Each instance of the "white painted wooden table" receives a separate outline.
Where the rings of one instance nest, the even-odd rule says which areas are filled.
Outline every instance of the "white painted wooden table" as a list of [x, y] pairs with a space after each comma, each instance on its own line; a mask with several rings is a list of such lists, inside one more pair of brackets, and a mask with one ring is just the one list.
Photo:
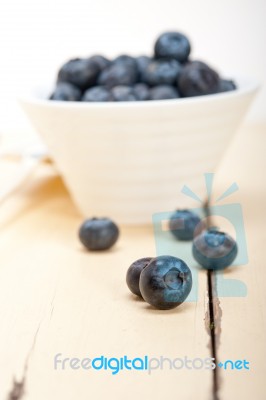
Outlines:
[[[213, 391], [214, 375], [212, 370], [169, 369], [148, 371], [122, 371], [113, 376], [110, 371], [74, 370], [54, 370], [54, 356], [59, 352], [64, 357], [92, 358], [103, 355], [107, 357], [142, 357], [146, 355], [153, 357], [183, 358], [210, 357], [213, 351], [209, 332], [208, 319], [210, 308], [206, 271], [199, 272], [198, 301], [186, 303], [176, 309], [169, 311], [154, 310], [130, 294], [125, 283], [126, 271], [131, 262], [138, 258], [156, 254], [152, 227], [121, 227], [121, 237], [117, 245], [110, 251], [100, 254], [84, 252], [77, 238], [77, 232], [81, 219], [56, 172], [50, 164], [41, 164], [31, 180], [0, 207], [0, 400], [28, 400], [125, 399], [154, 399], [170, 398], [184, 400], [210, 400], [215, 398]], [[266, 399], [265, 374], [266, 347], [265, 342], [266, 277], [265, 258], [266, 195], [265, 178], [266, 162], [265, 127], [251, 127], [240, 130], [224, 160], [214, 182], [214, 193], [220, 194], [235, 180], [241, 189], [223, 202], [239, 202], [243, 208], [249, 256], [249, 264], [227, 270], [225, 274], [226, 279], [239, 279], [246, 283], [248, 292], [246, 297], [229, 297], [217, 298], [213, 287], [214, 332], [216, 345], [217, 361], [244, 359], [250, 361], [250, 370], [225, 370], [218, 368], [217, 384], [219, 388], [216, 398], [221, 400], [246, 399], [262, 400]], [[15, 167], [8, 161], [0, 163], [0, 176], [2, 185], [13, 175]]]

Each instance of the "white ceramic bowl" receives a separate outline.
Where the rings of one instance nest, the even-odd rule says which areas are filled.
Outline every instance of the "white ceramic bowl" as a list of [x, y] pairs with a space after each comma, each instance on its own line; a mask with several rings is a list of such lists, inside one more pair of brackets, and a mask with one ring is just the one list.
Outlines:
[[84, 216], [109, 216], [119, 223], [131, 224], [150, 223], [153, 213], [171, 211], [178, 207], [191, 207], [191, 200], [180, 192], [183, 185], [189, 186], [200, 197], [204, 197], [203, 173], [214, 172], [231, 140], [235, 131], [246, 113], [258, 86], [256, 82], [246, 79], [236, 79], [239, 89], [232, 92], [184, 99], [143, 102], [103, 103], [59, 102], [46, 100], [49, 92], [38, 92], [20, 99], [23, 108], [37, 131], [47, 145], [53, 159], [74, 201]]

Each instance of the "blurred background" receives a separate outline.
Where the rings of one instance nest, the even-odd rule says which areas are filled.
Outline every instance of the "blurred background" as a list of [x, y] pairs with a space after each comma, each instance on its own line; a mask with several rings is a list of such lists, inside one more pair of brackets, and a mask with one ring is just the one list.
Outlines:
[[266, 55], [265, 50], [266, 28], [265, 20], [266, 0], [224, 0], [219, 2], [211, 0], [136, 0], [132, 1], [118, 0], [38, 0], [1, 0], [0, 16], [1, 60], [0, 88], [0, 133], [30, 129], [30, 125], [17, 105], [16, 98], [19, 94], [37, 85], [41, 86], [54, 81], [58, 67], [66, 60], [76, 56], [87, 56], [96, 53], [101, 53], [111, 57], [121, 53], [128, 53], [133, 55], [148, 54], [152, 52], [154, 42], [159, 33], [166, 30], [178, 30], [187, 34], [191, 40], [193, 46], [192, 57], [206, 61], [227, 77], [245, 75], [257, 78], [263, 86], [248, 117], [251, 122], [266, 122]]

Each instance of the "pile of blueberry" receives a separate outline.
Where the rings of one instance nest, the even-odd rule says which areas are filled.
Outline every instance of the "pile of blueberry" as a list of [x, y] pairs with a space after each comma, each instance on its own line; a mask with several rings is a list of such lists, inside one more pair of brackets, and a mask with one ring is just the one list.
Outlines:
[[190, 42], [186, 36], [178, 32], [165, 32], [159, 36], [155, 43], [153, 56], [144, 56], [134, 57], [127, 55], [120, 55], [112, 61], [101, 55], [95, 55], [88, 58], [81, 58], [71, 59], [59, 69], [56, 87], [50, 97], [50, 100], [96, 102], [125, 101], [140, 101], [170, 99], [205, 95], [230, 91], [236, 89], [235, 83], [230, 80], [222, 79], [217, 72], [201, 61], [192, 61], [189, 57], [191, 49]]
[[[174, 308], [183, 303], [190, 293], [192, 286], [192, 277], [190, 269], [183, 260], [175, 257], [166, 255], [153, 258], [143, 258], [138, 260], [131, 264], [127, 272], [126, 279], [128, 287], [132, 293], [143, 298], [147, 302], [156, 308], [165, 310]], [[169, 223], [169, 228], [176, 239], [181, 240], [193, 240], [192, 248], [192, 252], [195, 259], [204, 269], [211, 270], [221, 270], [231, 265], [237, 254], [237, 244], [233, 238], [224, 232], [220, 232], [217, 228], [211, 228], [207, 229], [204, 223], [196, 214], [188, 210], [177, 210], [172, 216]]]

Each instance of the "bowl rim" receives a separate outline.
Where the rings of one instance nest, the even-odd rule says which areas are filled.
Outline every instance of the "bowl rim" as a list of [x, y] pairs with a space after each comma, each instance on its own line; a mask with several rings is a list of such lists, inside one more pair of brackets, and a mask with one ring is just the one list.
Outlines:
[[[138, 108], [142, 108], [146, 107], [149, 108], [170, 106], [183, 106], [189, 104], [194, 104], [217, 101], [228, 98], [233, 98], [243, 96], [241, 95], [256, 93], [260, 87], [259, 81], [254, 78], [248, 78], [240, 75], [238, 78], [231, 78], [237, 85], [237, 89], [231, 91], [206, 95], [183, 98], [147, 101], [100, 102], [65, 101], [54, 101], [47, 98], [42, 98], [33, 93], [40, 89], [44, 90], [44, 87], [36, 87], [26, 94], [20, 94], [17, 98], [20, 103], [26, 103], [55, 108], [81, 108], [79, 109], [88, 108]], [[47, 86], [45, 91], [49, 93]]]

